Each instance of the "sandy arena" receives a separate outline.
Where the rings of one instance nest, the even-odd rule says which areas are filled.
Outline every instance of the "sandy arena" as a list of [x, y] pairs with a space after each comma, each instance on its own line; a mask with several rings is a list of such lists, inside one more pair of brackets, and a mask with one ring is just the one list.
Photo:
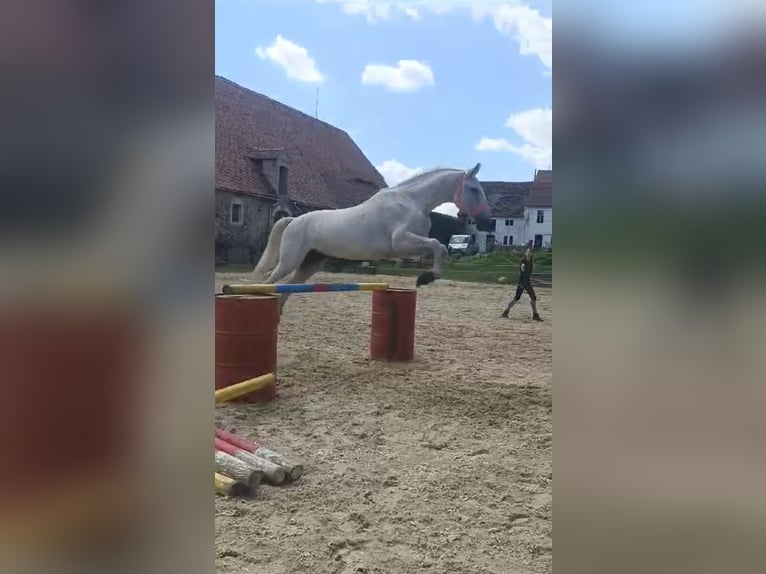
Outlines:
[[[533, 323], [526, 294], [505, 321], [497, 318], [514, 287], [442, 281], [419, 290], [415, 360], [405, 365], [369, 361], [370, 293], [336, 293], [292, 295], [280, 327], [279, 398], [267, 405], [219, 405], [216, 422], [304, 464], [306, 473], [294, 484], [286, 487], [261, 486], [256, 501], [216, 498], [216, 566], [219, 573], [288, 574], [416, 573], [453, 574], [503, 574], [552, 572], [552, 289], [538, 288], [539, 307], [545, 323]], [[393, 286], [414, 287], [414, 278], [324, 274], [313, 281], [387, 281]], [[218, 274], [216, 286], [245, 280], [247, 275]]]

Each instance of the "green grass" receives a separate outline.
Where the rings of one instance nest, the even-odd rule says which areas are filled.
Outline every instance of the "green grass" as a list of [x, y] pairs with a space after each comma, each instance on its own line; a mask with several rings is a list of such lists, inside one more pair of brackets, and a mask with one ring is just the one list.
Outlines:
[[[523, 253], [521, 250], [500, 250], [492, 253], [469, 256], [453, 255], [443, 270], [442, 278], [459, 281], [486, 283], [515, 283], [518, 277], [520, 260]], [[540, 283], [550, 283], [552, 275], [552, 252], [542, 251], [535, 254], [535, 263], [533, 279]], [[374, 264], [379, 274], [395, 276], [417, 276], [426, 266], [414, 267], [409, 266], [397, 267], [394, 262], [382, 261]], [[232, 265], [216, 268], [216, 272], [225, 273], [244, 273], [252, 271], [252, 266], [243, 265], [237, 266]], [[341, 262], [330, 262], [325, 265], [324, 272], [348, 272], [348, 267]]]
[[[446, 265], [441, 276], [446, 279], [471, 282], [490, 283], [514, 283], [517, 279], [522, 251], [499, 251], [488, 254], [480, 254], [472, 256], [466, 256], [454, 255]], [[535, 254], [534, 276], [538, 281], [550, 283], [552, 274], [552, 252], [543, 252]], [[414, 276], [421, 272], [422, 268], [396, 267], [393, 262], [378, 262], [378, 273], [399, 276]]]
[[214, 269], [216, 273], [249, 273], [253, 271], [255, 265], [249, 264], [243, 264], [241, 265], [226, 265], [218, 266]]

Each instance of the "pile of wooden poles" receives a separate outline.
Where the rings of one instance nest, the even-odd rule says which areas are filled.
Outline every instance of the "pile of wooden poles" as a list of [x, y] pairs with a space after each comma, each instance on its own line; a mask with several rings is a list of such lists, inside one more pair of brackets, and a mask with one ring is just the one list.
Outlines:
[[[287, 461], [277, 453], [262, 446], [216, 426], [215, 433], [215, 493], [231, 497], [241, 497], [250, 498], [255, 497], [258, 486], [263, 483], [276, 486], [297, 480], [303, 474], [303, 466]], [[269, 374], [215, 391], [217, 404], [274, 383], [274, 374]]]

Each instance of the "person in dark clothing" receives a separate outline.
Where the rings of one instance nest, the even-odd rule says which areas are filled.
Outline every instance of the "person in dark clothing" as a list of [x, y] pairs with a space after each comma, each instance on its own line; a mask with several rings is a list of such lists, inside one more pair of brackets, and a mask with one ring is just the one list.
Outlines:
[[532, 242], [530, 241], [520, 263], [520, 271], [515, 296], [508, 304], [500, 317], [508, 318], [510, 309], [519, 301], [524, 291], [526, 291], [530, 297], [533, 314], [533, 320], [538, 321], [542, 321], [537, 309], [537, 299], [535, 291], [531, 284], [531, 278], [534, 264], [533, 259]]

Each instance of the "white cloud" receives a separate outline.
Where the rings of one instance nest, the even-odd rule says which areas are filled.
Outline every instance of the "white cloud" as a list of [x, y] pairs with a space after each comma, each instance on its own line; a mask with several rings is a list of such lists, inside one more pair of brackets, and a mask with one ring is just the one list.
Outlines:
[[382, 164], [375, 166], [376, 168], [384, 178], [388, 186], [392, 187], [411, 177], [412, 177], [424, 171], [424, 169], [420, 167], [409, 167], [402, 163], [392, 159], [383, 162]]
[[552, 18], [546, 18], [537, 10], [517, 2], [501, 4], [483, 4], [475, 5], [472, 9], [474, 18], [480, 20], [490, 16], [496, 29], [502, 33], [514, 37], [518, 42], [521, 55], [536, 55], [548, 70], [552, 70]]
[[396, 14], [404, 14], [414, 20], [419, 20], [425, 12], [429, 12], [438, 16], [460, 8], [469, 9], [477, 22], [489, 17], [497, 31], [517, 39], [520, 55], [537, 56], [546, 69], [544, 75], [550, 78], [552, 67], [552, 18], [543, 16], [540, 11], [518, 0], [503, 2], [456, 0], [405, 0], [397, 1], [359, 0], [315, 0], [320, 3], [333, 3], [341, 5], [344, 12], [353, 15], [363, 15], [368, 23], [389, 20]]
[[514, 144], [503, 138], [482, 138], [474, 148], [480, 151], [501, 151], [515, 153], [539, 169], [546, 169], [552, 166], [552, 108], [536, 108], [511, 115], [504, 125], [514, 130], [523, 143], [519, 145]]
[[[392, 187], [424, 171], [422, 167], [409, 167], [395, 160], [385, 160], [382, 164], [375, 166], [384, 178], [388, 186]], [[458, 209], [453, 203], [444, 203], [434, 209], [437, 212], [457, 217]]]
[[420, 18], [420, 13], [417, 8], [410, 6], [405, 6], [401, 9], [405, 14], [414, 20], [419, 20]]
[[482, 138], [476, 146], [475, 149], [481, 151], [513, 151], [513, 145], [503, 138]]
[[452, 11], [456, 6], [456, 2], [451, 2], [444, 0], [429, 0], [421, 2], [421, 3], [432, 12], [437, 15], [446, 14]]
[[362, 0], [356, 1], [347, 1], [342, 3], [344, 12], [348, 14], [353, 14], [364, 15], [369, 23], [382, 19], [384, 20], [389, 18], [391, 13], [391, 5], [386, 3], [378, 3]]
[[414, 60], [399, 60], [396, 66], [373, 64], [368, 64], [365, 68], [362, 75], [362, 84], [383, 86], [392, 91], [404, 92], [409, 91], [415, 91], [425, 86], [434, 85], [434, 73], [427, 63]]
[[374, 0], [315, 0], [319, 3], [335, 3], [341, 5], [344, 13], [352, 15], [363, 15], [369, 23], [391, 19], [394, 14], [401, 13], [414, 20], [419, 20], [422, 15], [421, 9], [427, 9], [436, 14], [442, 14], [451, 11], [457, 3], [449, 0], [415, 0], [390, 2]]
[[455, 217], [458, 215], [458, 210], [457, 206], [453, 203], [444, 203], [437, 207], [432, 211], [448, 215]]
[[266, 48], [257, 47], [255, 52], [258, 57], [264, 60], [269, 60], [283, 68], [289, 78], [308, 83], [320, 83], [325, 79], [319, 71], [314, 60], [305, 48], [294, 43], [278, 34], [273, 43]]

